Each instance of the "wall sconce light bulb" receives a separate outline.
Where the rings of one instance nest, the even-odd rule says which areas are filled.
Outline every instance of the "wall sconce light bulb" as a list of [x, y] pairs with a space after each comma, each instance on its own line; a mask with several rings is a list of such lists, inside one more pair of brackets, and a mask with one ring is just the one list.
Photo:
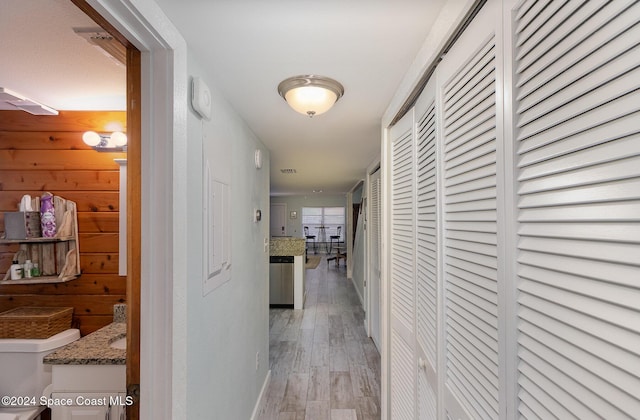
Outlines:
[[127, 138], [126, 134], [123, 133], [118, 131], [116, 131], [111, 134], [110, 139], [113, 144], [118, 147], [122, 147], [126, 145], [127, 145]]
[[93, 131], [88, 131], [83, 134], [82, 138], [85, 144], [86, 144], [93, 147], [99, 145], [101, 141], [100, 135], [97, 133]]

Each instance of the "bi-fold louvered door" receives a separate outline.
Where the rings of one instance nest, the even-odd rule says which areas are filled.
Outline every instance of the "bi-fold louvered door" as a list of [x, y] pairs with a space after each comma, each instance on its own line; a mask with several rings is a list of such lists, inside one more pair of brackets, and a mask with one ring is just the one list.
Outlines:
[[607, 419], [640, 418], [640, 3], [632, 1], [526, 1], [516, 10], [514, 21], [516, 47], [514, 61], [515, 70], [518, 233], [518, 379], [519, 391], [518, 416], [528, 419], [568, 418], [589, 419]]
[[500, 417], [500, 394], [499, 305], [500, 257], [498, 243], [500, 234], [498, 172], [502, 170], [502, 164], [499, 160], [499, 138], [496, 90], [500, 48], [494, 32], [492, 13], [499, 13], [499, 8], [484, 9], [468, 32], [444, 59], [438, 74], [441, 85], [442, 122], [443, 224], [443, 272], [444, 304], [445, 411], [450, 418], [496, 419]]
[[[496, 92], [496, 38], [491, 34], [496, 10], [494, 5], [478, 15], [480, 21], [472, 24], [473, 34], [461, 45], [455, 46], [443, 61], [443, 70], [438, 69], [419, 98], [414, 109], [391, 130], [391, 248], [390, 274], [391, 280], [391, 419], [436, 419], [444, 416], [457, 419], [499, 419], [498, 270], [498, 202], [497, 191], [498, 151]], [[409, 126], [409, 119], [414, 119], [414, 131]]]
[[416, 381], [415, 340], [416, 329], [415, 322], [415, 180], [414, 168], [415, 165], [413, 111], [411, 111], [390, 130], [390, 285], [390, 404], [391, 418], [399, 420], [411, 420], [415, 419]]
[[392, 167], [391, 178], [392, 197], [391, 204], [391, 305], [391, 414], [393, 419], [413, 419], [432, 420], [437, 418], [437, 317], [438, 305], [437, 250], [437, 167], [435, 85], [432, 81], [425, 89], [414, 109], [391, 130]]
[[381, 274], [380, 270], [381, 264], [381, 255], [380, 251], [381, 247], [381, 170], [377, 169], [369, 178], [370, 183], [369, 186], [370, 190], [369, 194], [370, 214], [369, 224], [370, 238], [369, 287], [370, 293], [369, 297], [371, 301], [369, 306], [370, 310], [367, 316], [370, 322], [370, 333], [371, 337], [378, 349], [381, 349], [381, 343], [380, 339], [381, 329], [380, 317], [381, 307], [380, 291], [381, 285]]
[[416, 346], [418, 361], [417, 372], [417, 419], [424, 420], [436, 419], [438, 410], [437, 403], [438, 380], [437, 375], [437, 353], [438, 339], [437, 334], [438, 312], [438, 271], [437, 267], [438, 243], [437, 152], [437, 121], [435, 97], [435, 80], [432, 79], [425, 88], [415, 106], [416, 122], [416, 231]]
[[495, 105], [495, 43], [492, 37], [444, 89], [444, 196], [445, 204], [444, 253], [444, 271], [446, 295], [445, 305], [447, 373], [446, 377], [447, 387], [475, 418], [494, 419], [498, 417], [498, 313], [497, 290], [498, 286], [497, 215]]
[[391, 129], [389, 199], [391, 243], [388, 268], [391, 285], [390, 371], [391, 419], [640, 419], [640, 1], [551, 1], [489, 0], [444, 58], [411, 113]]

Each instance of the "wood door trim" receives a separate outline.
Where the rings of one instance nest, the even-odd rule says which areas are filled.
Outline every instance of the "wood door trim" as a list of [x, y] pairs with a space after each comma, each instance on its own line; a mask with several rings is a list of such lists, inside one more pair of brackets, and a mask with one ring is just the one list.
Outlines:
[[[141, 286], [141, 146], [141, 132], [142, 120], [141, 109], [142, 99], [141, 76], [141, 55], [139, 50], [109, 22], [84, 0], [70, 0], [82, 11], [127, 48], [126, 80], [127, 86], [127, 134], [128, 138], [127, 153], [127, 247], [127, 367], [126, 377], [127, 390], [135, 390], [139, 395], [140, 373], [140, 308]], [[134, 420], [139, 419], [139, 404], [137, 395], [135, 399], [135, 404], [127, 407], [127, 419]]]
[[99, 14], [93, 7], [88, 4], [86, 0], [72, 0], [70, 1], [80, 9], [95, 22], [123, 45], [127, 48], [127, 50], [133, 49], [137, 50], [129, 40], [123, 35], [110, 23]]
[[127, 128], [129, 137], [127, 155], [127, 258], [127, 390], [133, 389], [137, 386], [136, 404], [127, 408], [127, 418], [137, 420], [139, 416], [140, 353], [140, 313], [141, 291], [141, 148], [141, 106], [142, 102], [141, 81], [141, 55], [139, 50], [127, 47]]

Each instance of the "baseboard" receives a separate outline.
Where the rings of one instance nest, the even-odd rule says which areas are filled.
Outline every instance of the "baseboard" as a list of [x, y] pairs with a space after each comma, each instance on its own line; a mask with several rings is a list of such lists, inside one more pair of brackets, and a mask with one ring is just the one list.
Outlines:
[[271, 373], [270, 369], [267, 373], [266, 377], [259, 395], [250, 420], [255, 420], [257, 419], [264, 402], [270, 381]]

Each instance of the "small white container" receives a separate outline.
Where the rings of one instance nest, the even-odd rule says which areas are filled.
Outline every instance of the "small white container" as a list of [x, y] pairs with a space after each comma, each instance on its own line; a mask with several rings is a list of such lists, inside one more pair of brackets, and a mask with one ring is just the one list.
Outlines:
[[19, 264], [17, 260], [14, 260], [10, 268], [10, 276], [11, 280], [18, 280], [23, 278], [23, 267]]
[[24, 265], [23, 268], [24, 278], [32, 278], [32, 275], [33, 265], [31, 261], [32, 260], [26, 260]]

